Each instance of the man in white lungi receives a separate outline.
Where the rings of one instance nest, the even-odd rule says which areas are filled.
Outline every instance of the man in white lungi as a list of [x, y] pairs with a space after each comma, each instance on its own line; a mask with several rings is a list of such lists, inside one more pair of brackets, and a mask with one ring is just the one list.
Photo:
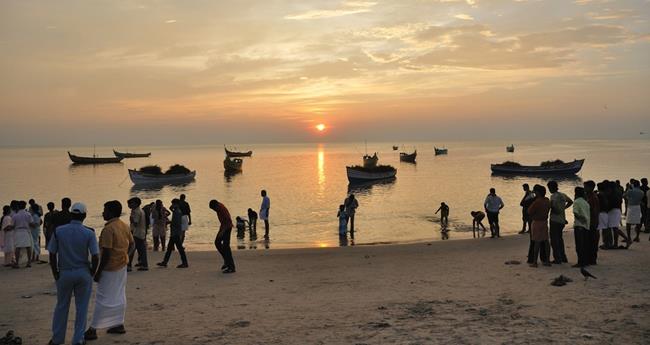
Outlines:
[[628, 208], [627, 206], [626, 223], [627, 235], [631, 240], [631, 229], [633, 225], [635, 227], [636, 235], [634, 239], [635, 242], [639, 242], [639, 237], [641, 230], [641, 223], [642, 215], [641, 204], [645, 195], [643, 191], [640, 188], [640, 182], [636, 180], [631, 181], [632, 188], [625, 192], [624, 197], [627, 202]]
[[14, 212], [12, 219], [14, 226], [13, 230], [14, 232], [15, 262], [13, 267], [18, 269], [21, 255], [21, 249], [25, 249], [27, 256], [27, 262], [25, 267], [31, 267], [31, 263], [33, 246], [33, 240], [30, 229], [33, 222], [33, 218], [26, 210], [27, 203], [24, 201], [12, 202], [12, 208]]
[[260, 208], [259, 216], [262, 221], [263, 219], [265, 226], [265, 232], [264, 239], [267, 240], [269, 239], [269, 218], [270, 204], [270, 200], [265, 189], [261, 191], [262, 202]]
[[99, 246], [101, 250], [101, 256], [100, 263], [94, 278], [97, 283], [95, 306], [94, 312], [90, 328], [85, 333], [85, 340], [97, 340], [97, 329], [108, 328], [107, 333], [122, 334], [126, 333], [124, 325], [126, 306], [126, 290], [128, 254], [134, 247], [134, 241], [129, 226], [119, 218], [122, 212], [122, 204], [115, 200], [104, 204], [103, 218], [106, 222], [99, 239]]

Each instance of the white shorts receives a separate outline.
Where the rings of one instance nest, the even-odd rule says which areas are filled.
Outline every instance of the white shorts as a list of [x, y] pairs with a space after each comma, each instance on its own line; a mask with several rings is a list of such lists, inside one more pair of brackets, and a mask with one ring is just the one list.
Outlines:
[[600, 212], [599, 215], [599, 220], [597, 228], [599, 230], [607, 229], [609, 225], [608, 218], [608, 213], [604, 212]]
[[185, 215], [183, 215], [181, 219], [181, 227], [182, 231], [187, 231], [189, 228], [189, 216]]
[[620, 228], [621, 224], [622, 213], [620, 209], [616, 208], [611, 210], [608, 213], [608, 227], [611, 228]]
[[641, 209], [640, 205], [635, 205], [631, 206], [628, 206], [627, 210], [626, 219], [626, 223], [629, 225], [636, 225], [641, 224]]

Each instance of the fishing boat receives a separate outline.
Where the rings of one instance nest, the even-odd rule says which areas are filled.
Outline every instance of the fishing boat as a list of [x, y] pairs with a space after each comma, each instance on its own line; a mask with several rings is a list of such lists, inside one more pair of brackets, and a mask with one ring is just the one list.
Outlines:
[[[363, 155], [364, 166], [355, 165], [357, 166], [347, 166], [346, 170], [349, 183], [355, 183], [388, 179], [395, 178], [397, 171], [394, 167], [387, 165], [378, 165], [378, 158], [376, 152], [373, 156]], [[366, 161], [370, 158], [369, 162]], [[373, 164], [366, 164], [371, 163]]]
[[435, 155], [444, 155], [448, 154], [448, 149], [446, 148], [438, 148], [434, 146], [434, 149]]
[[224, 160], [223, 165], [224, 163], [224, 168], [226, 172], [238, 172], [242, 171], [243, 160], [241, 158], [237, 158], [231, 159], [231, 158], [227, 156]]
[[415, 152], [408, 154], [410, 153], [401, 152], [400, 155], [400, 161], [405, 162], [414, 163], [416, 162], [417, 150], [413, 151]]
[[573, 175], [578, 173], [581, 169], [584, 163], [585, 159], [576, 160], [566, 163], [560, 160], [543, 162], [537, 166], [527, 166], [514, 162], [506, 162], [499, 164], [492, 164], [491, 169], [493, 174], [518, 175]]
[[513, 144], [512, 144], [508, 146], [507, 145], [506, 150], [507, 152], [512, 153], [515, 151], [515, 148]]
[[132, 153], [126, 152], [126, 153], [115, 151], [117, 150], [113, 150], [115, 157], [130, 158], [143, 158], [150, 157], [151, 153]]
[[88, 157], [78, 156], [71, 154], [68, 150], [68, 155], [71, 161], [75, 164], [101, 164], [120, 163], [123, 159], [123, 157], [98, 157], [93, 154], [93, 157]]
[[190, 171], [179, 173], [166, 173], [162, 174], [154, 173], [150, 173], [146, 171], [142, 171], [145, 169], [137, 170], [129, 169], [129, 176], [131, 180], [135, 185], [150, 184], [177, 184], [186, 183], [190, 182], [194, 180], [196, 175], [196, 171]]
[[224, 145], [224, 149], [227, 157], [251, 157], [253, 152], [251, 151], [243, 152], [229, 151]]
[[392, 147], [393, 151], [396, 151], [400, 148], [397, 146], [393, 145]]

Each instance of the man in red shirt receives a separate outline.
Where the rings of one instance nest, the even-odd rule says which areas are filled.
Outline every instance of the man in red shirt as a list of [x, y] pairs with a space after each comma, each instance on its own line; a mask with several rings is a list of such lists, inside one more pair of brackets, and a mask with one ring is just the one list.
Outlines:
[[224, 260], [224, 264], [222, 267], [222, 273], [235, 273], [235, 266], [230, 245], [231, 232], [233, 225], [232, 219], [230, 213], [224, 205], [216, 200], [211, 200], [209, 204], [210, 209], [215, 211], [220, 222], [220, 227], [214, 242], [216, 248], [222, 256]]

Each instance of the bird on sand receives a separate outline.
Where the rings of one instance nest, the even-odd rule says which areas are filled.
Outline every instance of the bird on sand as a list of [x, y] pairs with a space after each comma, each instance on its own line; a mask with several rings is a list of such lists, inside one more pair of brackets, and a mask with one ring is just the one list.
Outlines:
[[583, 267], [581, 267], [580, 272], [585, 278], [585, 281], [589, 279], [589, 278], [598, 279], [594, 276]]

